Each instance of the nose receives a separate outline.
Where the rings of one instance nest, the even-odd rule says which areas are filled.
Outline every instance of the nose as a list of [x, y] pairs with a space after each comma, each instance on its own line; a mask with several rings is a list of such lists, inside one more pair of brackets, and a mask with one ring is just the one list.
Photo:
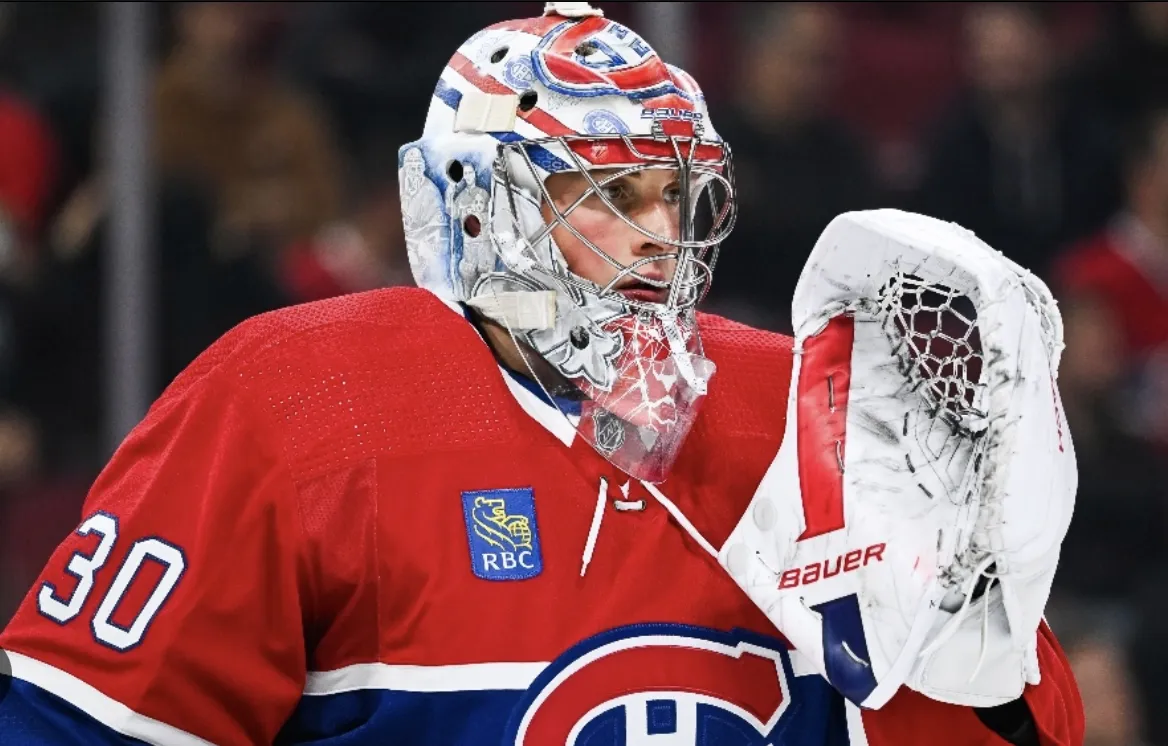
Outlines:
[[[677, 241], [679, 237], [678, 213], [663, 201], [655, 201], [646, 207], [636, 219], [641, 228], [647, 231], [670, 241]], [[642, 256], [650, 256], [672, 252], [676, 249], [664, 242], [637, 232], [640, 242], [637, 253]]]

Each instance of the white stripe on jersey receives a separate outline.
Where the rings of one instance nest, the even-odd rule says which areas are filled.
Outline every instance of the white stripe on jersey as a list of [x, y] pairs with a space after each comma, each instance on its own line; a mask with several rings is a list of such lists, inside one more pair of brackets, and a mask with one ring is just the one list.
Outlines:
[[566, 446], [570, 447], [577, 433], [576, 425], [580, 419], [576, 416], [570, 415], [566, 416], [557, 409], [541, 399], [518, 382], [504, 370], [500, 368], [501, 373], [510, 391], [522, 409], [532, 418]]
[[81, 680], [66, 672], [32, 658], [13, 652], [6, 652], [12, 668], [11, 674], [13, 678], [28, 682], [66, 701], [84, 712], [95, 721], [120, 734], [160, 746], [213, 746], [210, 742], [172, 726], [137, 713]]
[[793, 674], [796, 678], [813, 675], [819, 675], [811, 659], [797, 650], [791, 649], [789, 655]]
[[367, 689], [421, 692], [439, 692], [501, 690], [526, 690], [549, 664], [545, 662], [505, 662], [490, 663], [428, 666], [418, 665], [394, 665], [381, 663], [357, 664], [333, 671], [308, 673], [305, 696], [318, 696]]
[[862, 712], [858, 706], [845, 699], [845, 705], [848, 739], [849, 746], [869, 746], [869, 744], [863, 724]]

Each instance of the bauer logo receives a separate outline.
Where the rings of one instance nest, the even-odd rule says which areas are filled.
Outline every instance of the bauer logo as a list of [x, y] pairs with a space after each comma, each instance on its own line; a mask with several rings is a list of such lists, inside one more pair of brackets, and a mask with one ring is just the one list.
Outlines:
[[462, 499], [473, 572], [477, 577], [491, 581], [521, 580], [533, 578], [542, 572], [542, 559], [534, 506], [534, 497], [532, 488], [519, 488], [463, 492]]
[[641, 114], [641, 119], [652, 120], [684, 121], [693, 122], [701, 122], [704, 115], [700, 112], [674, 107], [659, 107], [657, 108], [643, 108]]

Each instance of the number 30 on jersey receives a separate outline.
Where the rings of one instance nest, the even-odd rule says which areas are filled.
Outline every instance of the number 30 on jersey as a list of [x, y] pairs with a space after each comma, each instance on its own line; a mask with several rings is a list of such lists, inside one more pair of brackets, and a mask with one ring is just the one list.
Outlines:
[[[137, 539], [132, 545], [91, 619], [91, 630], [98, 642], [124, 653], [140, 644], [151, 623], [180, 580], [186, 569], [186, 559], [181, 549], [157, 537]], [[83, 537], [95, 534], [101, 538], [97, 548], [89, 555], [76, 551], [70, 558], [64, 571], [77, 578], [77, 584], [69, 598], [61, 598], [55, 586], [47, 581], [42, 584], [37, 595], [37, 605], [40, 613], [60, 624], [68, 624], [80, 614], [95, 585], [95, 576], [107, 562], [118, 539], [118, 518], [107, 513], [99, 512], [86, 519], [75, 532]], [[160, 564], [164, 571], [145, 603], [129, 625], [124, 627], [111, 620], [138, 573], [148, 559]]]

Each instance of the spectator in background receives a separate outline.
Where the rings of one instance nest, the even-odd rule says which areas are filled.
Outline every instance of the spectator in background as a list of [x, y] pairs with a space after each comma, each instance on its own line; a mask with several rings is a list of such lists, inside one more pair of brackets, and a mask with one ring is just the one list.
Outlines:
[[1074, 77], [1087, 105], [1108, 113], [1122, 127], [1153, 109], [1168, 107], [1168, 2], [1125, 2], [1105, 4], [1117, 16], [1111, 33], [1103, 37], [1097, 53], [1084, 59]]
[[[85, 44], [85, 21], [93, 18], [87, 9], [64, 18], [52, 18], [61, 8], [7, 4], [0, 8], [0, 156], [0, 626], [5, 622], [32, 583], [52, 548], [74, 526], [86, 485], [54, 469], [47, 456], [54, 433], [47, 426], [34, 392], [36, 380], [47, 373], [37, 353], [38, 347], [66, 341], [41, 339], [38, 314], [46, 279], [44, 233], [60, 195], [59, 190], [71, 186], [74, 161], [84, 157], [73, 149], [69, 136], [90, 108], [94, 65], [77, 64], [93, 46]], [[95, 36], [89, 23], [88, 37]]]
[[[1168, 693], [1162, 674], [1168, 667], [1165, 643], [1163, 577], [1168, 560], [1168, 476], [1162, 454], [1137, 426], [1166, 418], [1168, 396], [1132, 382], [1149, 379], [1148, 367], [1163, 359], [1168, 345], [1168, 109], [1147, 118], [1127, 139], [1126, 173], [1127, 203], [1108, 228], [1076, 244], [1055, 264], [1054, 279], [1064, 318], [1066, 349], [1062, 357], [1059, 382], [1079, 464], [1079, 486], [1075, 514], [1064, 546], [1053, 595], [1108, 616], [1097, 628], [1132, 636], [1134, 674], [1146, 703], [1160, 702]], [[1131, 681], [1120, 670], [1115, 649], [1084, 642], [1081, 650], [1068, 649], [1088, 707], [1088, 728], [1099, 744], [1125, 744], [1125, 740], [1106, 740], [1109, 728], [1113, 738], [1134, 738], [1129, 729], [1135, 718], [1117, 708], [1117, 700], [1130, 698]], [[1147, 706], [1151, 743], [1168, 744], [1168, 719], [1161, 708]]]
[[1086, 714], [1086, 730], [1083, 746], [1143, 746], [1148, 712], [1159, 708], [1149, 707], [1140, 696], [1135, 680], [1129, 643], [1130, 625], [1118, 624], [1114, 618], [1089, 605], [1060, 603], [1056, 601], [1047, 606], [1047, 619], [1063, 645], [1080, 690]]
[[[414, 139], [421, 128], [435, 88], [431, 70], [441, 69], [449, 60], [449, 49], [434, 40], [439, 28], [457, 45], [475, 31], [505, 18], [537, 14], [541, 10], [525, 3], [465, 2], [456, 4], [423, 2], [379, 3], [332, 0], [328, 2], [289, 3], [289, 33], [282, 49], [281, 62], [292, 78], [315, 94], [327, 107], [345, 153], [356, 162], [385, 138], [399, 145]], [[611, 3], [604, 7], [607, 17], [621, 16], [623, 3]]]
[[1055, 281], [1067, 307], [1094, 305], [1113, 319], [1114, 352], [1121, 370], [1115, 387], [1123, 385], [1129, 393], [1124, 419], [1129, 430], [1137, 432], [1168, 451], [1168, 106], [1143, 117], [1125, 140], [1127, 147], [1126, 168], [1127, 204], [1106, 229], [1071, 247], [1056, 265]]
[[58, 175], [58, 145], [47, 121], [21, 98], [10, 92], [0, 93], [0, 487], [18, 482], [38, 458], [40, 429], [27, 410], [28, 349], [29, 296], [39, 290], [36, 286], [41, 264], [41, 234]]
[[[310, 237], [338, 215], [342, 190], [340, 156], [320, 110], [288, 87], [275, 73], [272, 64], [279, 36], [266, 13], [266, 4], [194, 3], [183, 5], [176, 13], [177, 41], [156, 82], [156, 161], [163, 174], [207, 185], [217, 208], [215, 245], [219, 259], [251, 262], [270, 276], [282, 250], [292, 243]], [[240, 296], [257, 293], [256, 283], [242, 283]], [[265, 309], [250, 307], [242, 298], [241, 317]], [[270, 307], [273, 297], [260, 302]]]
[[[21, 388], [22, 396], [46, 427], [47, 457], [52, 470], [91, 478], [108, 457], [100, 441], [106, 368], [102, 363], [106, 346], [104, 281], [109, 221], [109, 192], [101, 169], [76, 188], [54, 218], [46, 240], [47, 251], [44, 272], [29, 302], [23, 337], [24, 368], [29, 369]], [[208, 196], [196, 186], [159, 176], [152, 182], [150, 208], [155, 223], [151, 226], [150, 290], [159, 313], [152, 321], [156, 358], [149, 361], [152, 375], [150, 394], [154, 396], [205, 347], [236, 321], [219, 302], [224, 282], [211, 258], [210, 239], [213, 214]]]
[[48, 124], [38, 113], [20, 98], [11, 92], [0, 92], [0, 268], [6, 280], [27, 275], [34, 261], [41, 230], [55, 185], [58, 167], [57, 144]]
[[739, 214], [737, 226], [723, 248], [709, 304], [741, 320], [778, 330], [789, 329], [790, 302], [799, 273], [818, 236], [834, 216], [848, 210], [874, 207], [874, 191], [869, 159], [857, 138], [825, 111], [841, 52], [837, 10], [829, 5], [799, 3], [746, 7], [740, 57], [737, 61], [737, 88], [732, 107], [719, 117], [719, 134], [734, 147]]
[[1168, 597], [1164, 592], [1164, 579], [1168, 571], [1168, 565], [1162, 565], [1154, 572], [1147, 573], [1148, 580], [1137, 596], [1138, 623], [1132, 635], [1130, 645], [1132, 667], [1144, 702], [1147, 721], [1147, 736], [1151, 743], [1160, 746], [1168, 745], [1168, 709], [1160, 706], [1168, 695], [1168, 677], [1164, 676], [1168, 668], [1168, 624], [1164, 623], [1168, 615]]
[[92, 169], [93, 159], [92, 124], [98, 104], [101, 71], [99, 47], [102, 30], [101, 15], [104, 5], [97, 3], [34, 2], [0, 4], [0, 79], [4, 88], [17, 94], [46, 121], [53, 134], [55, 155], [55, 180], [44, 211], [46, 219], [58, 207], [61, 201]]
[[283, 255], [281, 265], [282, 285], [296, 302], [305, 302], [381, 287], [413, 284], [406, 251], [396, 176], [397, 144], [383, 139], [378, 146], [372, 147], [359, 158], [355, 167], [357, 175], [350, 189], [349, 204], [342, 219], [331, 223], [311, 238], [293, 244]]
[[1142, 746], [1145, 742], [1140, 737], [1139, 697], [1125, 651], [1119, 646], [1108, 641], [1106, 635], [1099, 635], [1091, 639], [1084, 640], [1066, 652], [1078, 684], [1087, 715], [1085, 737], [1082, 746]]
[[1086, 298], [1062, 302], [1066, 347], [1060, 363], [1059, 385], [1076, 454], [1079, 478], [1074, 517], [1064, 543], [1054, 589], [1056, 594], [1111, 611], [1117, 622], [1131, 623], [1130, 599], [1168, 557], [1168, 473], [1151, 447], [1124, 428], [1119, 413], [1119, 396], [1124, 369], [1122, 328], [1107, 306]]
[[1070, 106], [1058, 87], [1049, 29], [1038, 4], [970, 4], [965, 23], [966, 61], [969, 89], [945, 116], [931, 144], [917, 209], [924, 213], [958, 222], [1025, 266], [1045, 275], [1056, 248], [1101, 226], [1120, 203], [1118, 177], [1109, 129], [1089, 112]]
[[[50, 480], [42, 471], [44, 427], [29, 396], [29, 381], [40, 372], [32, 349], [30, 310], [41, 280], [41, 234], [58, 176], [59, 145], [47, 122], [28, 103], [11, 91], [0, 94], [0, 568], [0, 622], [4, 621], [34, 578], [44, 557], [59, 538], [59, 531], [68, 529], [54, 514], [43, 518], [35, 526], [26, 526], [27, 510], [74, 510], [79, 502], [77, 487], [62, 489], [63, 482]], [[42, 528], [56, 532], [49, 544]], [[45, 540], [31, 551], [38, 538]]]

